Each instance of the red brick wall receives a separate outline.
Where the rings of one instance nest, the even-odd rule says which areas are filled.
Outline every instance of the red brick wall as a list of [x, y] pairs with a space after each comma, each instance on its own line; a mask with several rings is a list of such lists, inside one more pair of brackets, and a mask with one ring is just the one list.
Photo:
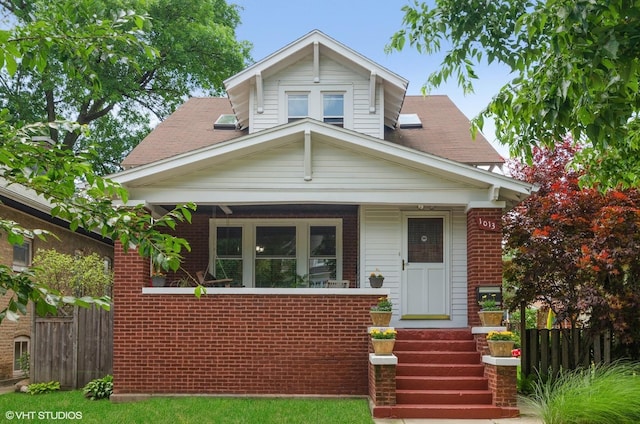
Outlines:
[[488, 378], [488, 385], [493, 394], [493, 404], [500, 407], [517, 408], [517, 366], [497, 366], [489, 364], [485, 364], [485, 377]]
[[142, 259], [134, 252], [125, 255], [117, 245], [115, 262], [114, 313], [114, 393], [182, 393], [366, 395], [369, 391], [367, 378], [369, 307], [376, 302], [376, 295], [290, 295], [222, 294], [204, 296], [198, 299], [191, 295], [142, 295], [141, 288], [148, 285], [150, 261]]
[[396, 406], [396, 365], [374, 365], [369, 362], [369, 395], [373, 404], [377, 406]]
[[[472, 209], [467, 214], [467, 272], [468, 294], [468, 320], [470, 326], [480, 326], [480, 320], [478, 315], [479, 307], [476, 294], [478, 286], [502, 286], [502, 238], [501, 225], [502, 209]], [[488, 231], [478, 226], [478, 218], [488, 219], [496, 223], [498, 231]]]

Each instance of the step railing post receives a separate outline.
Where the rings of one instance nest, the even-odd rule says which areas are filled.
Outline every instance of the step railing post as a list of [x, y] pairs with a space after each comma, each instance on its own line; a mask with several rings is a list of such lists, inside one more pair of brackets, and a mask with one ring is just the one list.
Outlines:
[[396, 406], [396, 370], [398, 359], [395, 355], [377, 355], [371, 352], [369, 355], [369, 396], [374, 406]]

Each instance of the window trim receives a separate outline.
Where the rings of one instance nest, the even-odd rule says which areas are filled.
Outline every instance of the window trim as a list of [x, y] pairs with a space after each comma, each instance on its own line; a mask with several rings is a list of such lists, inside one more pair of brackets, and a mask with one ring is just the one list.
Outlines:
[[343, 128], [353, 129], [353, 84], [348, 84], [310, 85], [279, 85], [279, 112], [279, 123], [284, 124], [289, 122], [288, 105], [288, 94], [308, 94], [308, 108], [309, 118], [324, 122], [323, 94], [343, 94]]
[[314, 218], [310, 219], [298, 218], [277, 218], [271, 219], [235, 218], [221, 219], [211, 218], [209, 222], [209, 269], [215, 269], [217, 232], [217, 227], [242, 227], [242, 247], [243, 255], [242, 259], [243, 283], [244, 287], [255, 287], [254, 267], [256, 258], [255, 250], [256, 234], [256, 227], [269, 226], [296, 226], [296, 257], [297, 275], [303, 275], [308, 274], [310, 254], [310, 226], [336, 226], [336, 279], [342, 279], [343, 269], [343, 257], [342, 234], [343, 220], [339, 218]]

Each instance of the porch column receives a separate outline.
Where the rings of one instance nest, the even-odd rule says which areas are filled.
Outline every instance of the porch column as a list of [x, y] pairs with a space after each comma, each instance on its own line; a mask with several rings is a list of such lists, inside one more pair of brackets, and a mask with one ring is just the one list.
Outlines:
[[502, 209], [498, 208], [474, 208], [467, 211], [467, 270], [468, 310], [468, 326], [477, 327], [481, 325], [478, 313], [480, 308], [477, 299], [477, 287], [482, 286], [495, 286], [500, 287], [502, 283]]

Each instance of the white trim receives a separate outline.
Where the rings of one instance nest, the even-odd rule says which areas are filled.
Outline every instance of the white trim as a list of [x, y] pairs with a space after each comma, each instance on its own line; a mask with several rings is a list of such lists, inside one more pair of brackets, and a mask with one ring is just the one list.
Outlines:
[[[296, 252], [297, 274], [302, 275], [308, 274], [309, 260], [309, 231], [312, 226], [330, 226], [336, 228], [336, 279], [342, 279], [343, 269], [343, 220], [339, 218], [272, 218], [220, 218], [212, 217], [209, 221], [209, 272], [213, 274], [215, 268], [217, 227], [242, 227], [242, 246], [243, 284], [246, 288], [255, 286], [255, 264], [256, 228], [262, 226], [290, 226], [296, 228]], [[225, 276], [216, 276], [220, 279]]]
[[261, 72], [257, 72], [255, 77], [256, 85], [256, 91], [257, 113], [261, 115], [264, 111], [264, 99], [263, 101], [264, 94], [262, 78]]
[[[389, 296], [389, 290], [368, 288], [271, 288], [206, 288], [206, 292], [202, 295], [263, 295], [267, 296], [276, 295], [299, 295], [303, 296], [314, 295], [364, 295]], [[142, 287], [142, 294], [151, 295], [189, 295], [194, 296], [196, 287]]]
[[309, 84], [292, 84], [294, 85], [283, 84], [278, 86], [279, 120], [280, 124], [287, 124], [289, 120], [288, 103], [288, 95], [293, 94], [308, 94], [308, 117], [323, 123], [324, 116], [323, 105], [323, 94], [343, 94], [344, 105], [343, 128], [353, 129], [353, 84], [348, 83], [346, 84], [317, 85]]
[[520, 358], [510, 357], [496, 357], [489, 355], [482, 355], [482, 362], [488, 364], [496, 366], [520, 366], [521, 362]]
[[374, 353], [369, 353], [369, 362], [373, 365], [398, 365], [398, 358], [394, 354], [388, 355], [377, 355]]

